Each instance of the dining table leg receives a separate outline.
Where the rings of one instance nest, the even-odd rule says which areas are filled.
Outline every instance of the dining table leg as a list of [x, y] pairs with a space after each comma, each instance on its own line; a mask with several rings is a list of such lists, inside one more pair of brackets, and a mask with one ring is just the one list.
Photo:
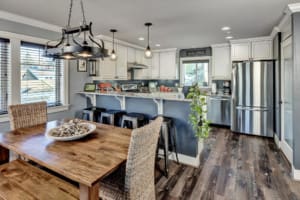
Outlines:
[[3, 164], [9, 162], [9, 150], [1, 146], [0, 147], [0, 164]]
[[80, 184], [80, 200], [98, 200], [99, 198], [99, 184], [100, 186], [99, 182], [96, 182], [95, 184], [91, 186], [87, 186], [83, 184]]

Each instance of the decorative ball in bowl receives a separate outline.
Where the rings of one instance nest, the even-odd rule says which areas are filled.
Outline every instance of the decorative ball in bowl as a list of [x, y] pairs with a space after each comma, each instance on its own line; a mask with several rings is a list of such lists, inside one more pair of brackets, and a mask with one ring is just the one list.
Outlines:
[[59, 126], [55, 128], [50, 129], [47, 133], [46, 131], [46, 136], [47, 138], [59, 141], [71, 141], [80, 139], [90, 134], [96, 129], [96, 125], [90, 123], [84, 122], [79, 121], [81, 120], [70, 120], [70, 121]]

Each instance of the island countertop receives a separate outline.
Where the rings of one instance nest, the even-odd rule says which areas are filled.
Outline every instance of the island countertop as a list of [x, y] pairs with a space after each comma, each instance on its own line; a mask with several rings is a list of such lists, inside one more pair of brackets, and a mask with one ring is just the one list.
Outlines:
[[139, 98], [156, 99], [169, 100], [174, 101], [178, 101], [191, 102], [191, 99], [186, 99], [183, 94], [184, 93], [166, 92], [161, 92], [147, 93], [129, 92], [117, 92], [114, 91], [110, 92], [78, 92], [79, 94], [92, 95], [114, 96], [117, 96], [122, 97], [122, 96], [126, 97]]

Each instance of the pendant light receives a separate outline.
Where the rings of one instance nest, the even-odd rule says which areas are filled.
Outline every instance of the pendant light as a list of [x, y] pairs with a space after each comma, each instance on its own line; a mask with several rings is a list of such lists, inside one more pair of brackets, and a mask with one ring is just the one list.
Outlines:
[[62, 35], [59, 40], [49, 41], [46, 43], [45, 52], [45, 56], [56, 59], [68, 59], [66, 60], [75, 59], [80, 59], [103, 58], [108, 56], [108, 51], [104, 47], [104, 42], [101, 40], [97, 40], [94, 36], [92, 32], [92, 21], [88, 24], [86, 20], [85, 15], [83, 4], [83, 0], [80, 0], [80, 4], [82, 17], [82, 25], [78, 27], [71, 27], [71, 20], [74, 0], [70, 0], [70, 4], [67, 23], [66, 27], [62, 29]]
[[117, 56], [115, 52], [115, 48], [114, 35], [117, 31], [116, 29], [111, 29], [110, 32], [112, 32], [113, 36], [113, 48], [110, 56], [111, 60], [115, 61], [116, 59], [117, 61]]
[[152, 27], [152, 23], [148, 22], [146, 23], [145, 24], [146, 28], [147, 26], [147, 31], [148, 37], [147, 35], [148, 39], [148, 43], [147, 47], [145, 51], [145, 57], [147, 58], [151, 58], [152, 56], [152, 52], [150, 46], [149, 42], [150, 44], [150, 35], [149, 30], [151, 25]]

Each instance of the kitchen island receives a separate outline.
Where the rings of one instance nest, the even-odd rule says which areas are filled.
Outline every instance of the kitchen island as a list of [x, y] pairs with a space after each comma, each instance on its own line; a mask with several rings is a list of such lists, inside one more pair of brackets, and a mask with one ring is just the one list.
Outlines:
[[[165, 92], [147, 93], [119, 92], [108, 92], [104, 93], [96, 92], [80, 92], [77, 94], [84, 95], [88, 98], [88, 105], [91, 106], [102, 107], [108, 109], [124, 110], [127, 112], [136, 112], [146, 114], [150, 118], [161, 115], [173, 118], [174, 120], [177, 132], [176, 134], [177, 140], [177, 149], [180, 163], [183, 163], [195, 166], [199, 166], [199, 157], [203, 146], [200, 144], [195, 136], [191, 126], [188, 121], [190, 110], [190, 99], [185, 99], [182, 93], [169, 93]], [[172, 154], [171, 159], [176, 158]]]

